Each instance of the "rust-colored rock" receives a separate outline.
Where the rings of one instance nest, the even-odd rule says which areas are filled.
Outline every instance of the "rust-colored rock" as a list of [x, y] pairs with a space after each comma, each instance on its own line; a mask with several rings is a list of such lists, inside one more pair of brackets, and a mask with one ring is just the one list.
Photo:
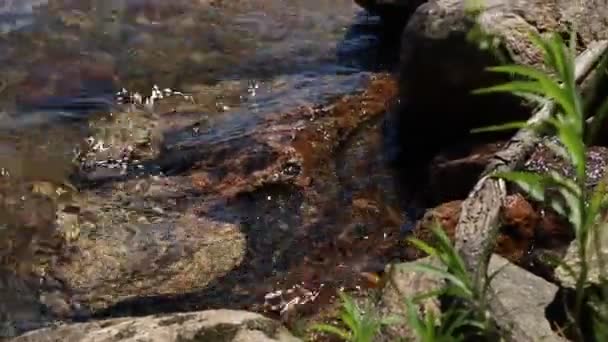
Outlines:
[[[84, 155], [76, 182], [80, 190], [69, 202], [70, 213], [76, 220], [58, 220], [49, 223], [64, 232], [68, 222], [77, 224], [66, 235], [77, 237], [44, 252], [58, 257], [41, 266], [36, 276], [42, 278], [40, 291], [48, 310], [60, 319], [133, 313], [139, 314], [186, 310], [219, 305], [235, 308], [249, 308], [260, 303], [258, 294], [294, 284], [305, 287], [295, 295], [305, 295], [324, 284], [327, 290], [340, 284], [366, 284], [374, 287], [373, 274], [382, 270], [399, 241], [398, 236], [401, 219], [394, 205], [387, 205], [379, 195], [390, 184], [375, 171], [382, 164], [377, 139], [367, 147], [341, 159], [346, 164], [336, 165], [337, 153], [345, 153], [343, 148], [351, 134], [372, 120], [380, 118], [396, 92], [396, 83], [388, 74], [371, 78], [365, 90], [338, 99], [329, 104], [299, 107], [287, 112], [269, 113], [254, 123], [230, 120], [243, 113], [224, 113], [216, 129], [230, 129], [227, 139], [217, 139], [215, 132], [206, 135], [204, 124], [174, 126], [164, 134], [158, 153], [135, 153], [144, 159], [135, 160], [92, 149]], [[360, 152], [371, 162], [360, 170], [365, 183], [339, 176], [355, 161], [363, 166]], [[353, 203], [344, 203], [341, 180], [355, 192]], [[138, 140], [129, 142], [135, 152], [146, 147], [136, 144]], [[24, 217], [26, 224], [36, 224], [32, 218]], [[281, 272], [291, 268], [289, 279]], [[161, 116], [147, 118], [152, 121], [166, 118]], [[108, 121], [108, 130], [118, 130]], [[177, 111], [169, 119], [176, 123]], [[364, 169], [374, 172], [373, 180]], [[276, 275], [276, 281], [264, 281]]]
[[[514, 262], [520, 262], [525, 255], [527, 254], [535, 239], [535, 232], [539, 222], [539, 216], [529, 202], [522, 195], [516, 194], [514, 195], [509, 195], [503, 209], [503, 225], [496, 243], [496, 253], [504, 256]], [[463, 201], [457, 200], [445, 203], [427, 211], [424, 216], [417, 224], [414, 234], [416, 238], [432, 243], [434, 238], [430, 229], [434, 222], [439, 222], [441, 226], [448, 237], [453, 241]]]
[[509, 235], [516, 237], [523, 240], [530, 240], [534, 238], [536, 228], [539, 222], [539, 217], [532, 205], [520, 194], [507, 196], [503, 209], [503, 233], [508, 231]]
[[436, 222], [437, 222], [450, 239], [453, 240], [455, 236], [455, 232], [461, 210], [462, 200], [455, 200], [442, 204], [437, 207], [427, 211], [423, 217], [418, 223], [415, 230], [415, 236], [423, 241], [427, 241], [433, 237], [431, 229]]

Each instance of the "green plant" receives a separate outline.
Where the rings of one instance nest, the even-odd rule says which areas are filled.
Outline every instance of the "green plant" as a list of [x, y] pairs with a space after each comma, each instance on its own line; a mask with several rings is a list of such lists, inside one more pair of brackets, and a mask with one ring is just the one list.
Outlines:
[[379, 332], [382, 326], [395, 322], [395, 318], [380, 318], [370, 307], [366, 310], [362, 309], [350, 296], [343, 292], [339, 292], [342, 305], [340, 316], [341, 323], [346, 327], [343, 328], [328, 324], [318, 324], [312, 327], [315, 330], [334, 335], [348, 342], [372, 342], [374, 338]]
[[[598, 239], [602, 213], [608, 208], [608, 197], [605, 183], [601, 182], [594, 190], [587, 187], [586, 148], [585, 141], [597, 134], [599, 126], [608, 112], [608, 98], [600, 105], [591, 125], [587, 127], [582, 96], [575, 79], [575, 34], [571, 35], [570, 43], [568, 47], [559, 35], [554, 34], [545, 40], [537, 35], [532, 35], [532, 41], [543, 52], [545, 65], [549, 71], [543, 71], [529, 66], [509, 65], [490, 68], [491, 72], [506, 73], [519, 78], [510, 82], [476, 91], [479, 94], [505, 92], [544, 104], [549, 100], [555, 103], [555, 112], [544, 121], [532, 124], [520, 123], [510, 123], [503, 126], [507, 128], [529, 126], [530, 128], [554, 133], [562, 145], [552, 146], [556, 153], [570, 162], [573, 166], [575, 177], [571, 179], [554, 172], [539, 174], [518, 171], [494, 174], [494, 177], [502, 178], [516, 184], [536, 200], [545, 202], [560, 214], [568, 218], [574, 229], [578, 250], [579, 268], [578, 272], [570, 271], [576, 279], [576, 296], [573, 309], [571, 313], [572, 326], [576, 332], [576, 339], [583, 340], [585, 335], [582, 329], [585, 300], [590, 298], [586, 292], [589, 268], [587, 256], [590, 249]], [[606, 334], [606, 325], [596, 324], [596, 334]], [[595, 309], [594, 322], [601, 321], [600, 309]], [[603, 70], [606, 64], [606, 58], [602, 59], [599, 70]], [[600, 300], [595, 300], [596, 306], [606, 307]]]
[[[429, 264], [412, 264], [411, 266], [414, 270], [427, 273], [441, 278], [446, 282], [439, 290], [429, 292], [417, 297], [413, 300], [406, 299], [408, 310], [408, 322], [423, 342], [446, 341], [462, 341], [475, 335], [489, 337], [495, 333], [494, 325], [487, 310], [486, 289], [477, 290], [463, 260], [441, 227], [437, 224], [431, 229], [436, 240], [433, 246], [420, 240], [413, 238], [408, 239], [410, 243], [440, 262], [441, 266], [437, 266]], [[420, 301], [429, 297], [446, 297], [450, 299], [450, 304], [443, 311], [441, 317], [436, 317], [432, 311], [427, 312], [421, 317], [416, 310]], [[489, 277], [489, 281], [497, 273]]]
[[471, 320], [471, 312], [464, 309], [453, 306], [446, 310], [438, 316], [434, 311], [430, 310], [422, 314], [418, 312], [418, 304], [413, 300], [406, 298], [409, 325], [413, 330], [418, 338], [422, 342], [457, 342], [466, 340], [466, 333], [476, 330], [484, 330], [483, 326]]

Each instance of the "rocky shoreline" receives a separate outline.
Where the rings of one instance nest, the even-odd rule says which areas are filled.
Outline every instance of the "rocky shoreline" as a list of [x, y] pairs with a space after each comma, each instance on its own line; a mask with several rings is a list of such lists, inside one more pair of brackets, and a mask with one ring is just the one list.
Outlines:
[[[362, 90], [320, 103], [266, 115], [239, 126], [228, 115], [214, 125], [226, 125], [228, 134], [213, 141], [212, 129], [191, 112], [172, 111], [152, 118], [143, 112], [129, 113], [143, 133], [130, 135], [108, 149], [84, 146], [70, 185], [32, 182], [18, 188], [6, 183], [0, 187], [0, 211], [14, 212], [15, 198], [27, 195], [35, 208], [48, 207], [34, 218], [16, 213], [15, 222], [30, 229], [27, 277], [0, 276], [0, 337], [16, 337], [12, 341], [325, 341], [326, 335], [291, 332], [299, 319], [315, 322], [332, 320], [336, 290], [354, 290], [372, 299], [381, 313], [404, 315], [401, 299], [441, 287], [438, 280], [410, 270], [412, 264], [434, 261], [402, 240], [412, 236], [433, 244], [432, 225], [438, 220], [449, 238], [456, 241], [456, 231], [464, 200], [496, 153], [505, 148], [512, 133], [471, 135], [472, 128], [529, 118], [532, 108], [511, 96], [474, 96], [470, 91], [505, 81], [484, 71], [506, 60], [527, 65], [540, 65], [542, 57], [529, 41], [524, 31], [567, 33], [572, 25], [578, 28], [579, 51], [596, 42], [608, 39], [608, 6], [596, 2], [518, 1], [497, 0], [489, 7], [470, 8], [466, 0], [358, 0], [354, 2], [386, 20], [388, 30], [402, 30], [401, 41], [393, 42], [401, 57], [397, 75], [378, 73], [363, 81]], [[564, 341], [555, 319], [546, 314], [567, 287], [548, 260], [567, 257], [574, 237], [573, 226], [548, 207], [524, 194], [519, 188], [509, 186], [489, 270], [504, 270], [493, 282], [500, 295], [492, 299], [508, 309], [518, 328], [528, 332], [528, 340]], [[555, 141], [544, 139], [535, 148], [522, 169], [538, 173], [553, 171], [572, 178], [572, 167], [554, 152]], [[586, 161], [590, 189], [607, 173], [608, 147], [591, 146]], [[378, 342], [415, 337], [411, 326], [403, 322], [383, 330]], [[105, 132], [120, 124], [120, 113], [92, 141], [107, 139]], [[423, 309], [441, 312], [440, 299], [430, 298]], [[471, 41], [471, 32], [483, 34], [485, 44]], [[425, 214], [406, 216], [403, 211], [414, 208]], [[51, 233], [41, 227], [55, 226]]]

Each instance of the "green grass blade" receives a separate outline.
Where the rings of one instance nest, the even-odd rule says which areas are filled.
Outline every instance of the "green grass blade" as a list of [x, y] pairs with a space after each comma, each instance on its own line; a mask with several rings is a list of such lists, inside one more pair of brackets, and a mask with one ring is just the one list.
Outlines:
[[513, 122], [497, 125], [488, 126], [480, 128], [476, 128], [471, 130], [471, 133], [482, 133], [493, 132], [506, 131], [510, 130], [526, 128], [529, 124], [525, 121], [515, 121], [517, 122]]
[[539, 87], [539, 82], [533, 81], [513, 81], [502, 84], [479, 89], [473, 90], [472, 93], [476, 95], [495, 93], [514, 93], [518, 92], [525, 93], [530, 93], [544, 95], [540, 86]]
[[422, 264], [411, 265], [412, 269], [434, 275], [447, 280], [453, 285], [457, 287], [463, 291], [467, 296], [472, 296], [472, 292], [465, 282], [460, 279], [454, 275], [446, 271], [430, 265]]
[[345, 341], [349, 341], [351, 340], [351, 336], [348, 332], [344, 330], [328, 324], [317, 324], [312, 327], [313, 331], [314, 330], [325, 333], [331, 334], [337, 336]]
[[558, 136], [562, 144], [564, 145], [575, 168], [577, 177], [579, 180], [583, 180], [586, 176], [586, 147], [585, 147], [582, 135], [577, 134], [571, 127], [561, 125], [558, 129]]
[[500, 178], [507, 180], [516, 184], [520, 187], [529, 195], [536, 200], [541, 201], [545, 200], [545, 192], [547, 180], [547, 176], [526, 172], [516, 171], [511, 172], [506, 172], [496, 173], [492, 175], [493, 177]]
[[425, 242], [421, 240], [414, 238], [408, 238], [407, 241], [423, 252], [430, 256], [434, 256], [438, 255], [438, 253], [436, 249]]

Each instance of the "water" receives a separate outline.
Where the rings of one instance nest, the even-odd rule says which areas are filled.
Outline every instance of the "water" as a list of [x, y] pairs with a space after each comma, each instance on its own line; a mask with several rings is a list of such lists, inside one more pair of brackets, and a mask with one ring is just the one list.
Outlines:
[[[35, 234], [55, 235], [52, 222], [55, 210], [62, 219], [87, 216], [106, 211], [114, 224], [125, 221], [129, 227], [147, 225], [169, 229], [181, 215], [190, 214], [201, 200], [200, 195], [164, 195], [154, 204], [121, 191], [131, 183], [114, 185], [112, 177], [98, 176], [110, 184], [86, 190], [74, 179], [82, 161], [90, 165], [119, 165], [121, 159], [136, 169], [141, 162], [153, 165], [173, 151], [196, 149], [229, 151], [209, 155], [226, 164], [248, 146], [242, 142], [259, 135], [259, 127], [266, 125], [271, 135], [276, 114], [304, 106], [323, 104], [361, 88], [370, 77], [391, 67], [395, 57], [383, 49], [378, 19], [364, 16], [352, 0], [199, 0], [18, 0], [0, 0], [0, 215], [0, 236], [4, 241], [23, 240], [23, 244], [12, 244], [0, 254], [2, 267], [14, 270], [34, 256], [20, 250], [43, 239]], [[382, 208], [371, 218], [356, 219], [373, 226], [398, 200], [388, 190], [391, 177], [382, 166], [378, 127], [376, 122], [351, 138], [341, 153], [326, 189], [347, 206], [358, 196], [374, 197]], [[252, 242], [274, 269], [267, 272], [253, 266], [240, 267], [253, 281], [276, 276], [279, 269], [289, 274], [289, 263], [268, 250], [294, 242], [285, 227], [303, 225], [304, 209], [295, 212], [288, 207], [293, 198], [288, 188], [255, 192], [251, 198], [240, 198], [232, 209], [221, 207], [222, 220], [231, 215], [259, 215], [261, 197], [277, 198], [266, 211], [267, 218], [244, 230], [260, 236]], [[97, 244], [116, 233], [81, 224], [81, 236], [100, 236]], [[374, 265], [380, 271], [383, 261], [360, 254], [346, 263]], [[147, 208], [146, 215], [133, 218], [123, 213], [136, 205]], [[336, 213], [326, 222], [330, 227], [353, 223]], [[185, 172], [183, 167], [172, 170], [177, 189]], [[227, 299], [218, 295], [208, 306], [228, 306]], [[175, 238], [158, 237], [158, 245], [175, 243]], [[262, 232], [277, 228], [282, 233], [265, 238]], [[46, 319], [37, 316], [21, 326], [31, 327], [33, 321]], [[400, 228], [398, 212], [390, 224]], [[156, 88], [164, 98], [150, 98]], [[158, 235], [154, 227], [152, 231], [135, 236]], [[364, 179], [371, 169], [378, 176]], [[255, 163], [267, 163], [262, 154]], [[51, 255], [52, 263], [62, 256]], [[357, 199], [359, 207], [368, 200]], [[206, 307], [202, 299], [196, 308]], [[366, 153], [376, 156], [368, 160]], [[72, 233], [61, 231], [64, 237]]]

